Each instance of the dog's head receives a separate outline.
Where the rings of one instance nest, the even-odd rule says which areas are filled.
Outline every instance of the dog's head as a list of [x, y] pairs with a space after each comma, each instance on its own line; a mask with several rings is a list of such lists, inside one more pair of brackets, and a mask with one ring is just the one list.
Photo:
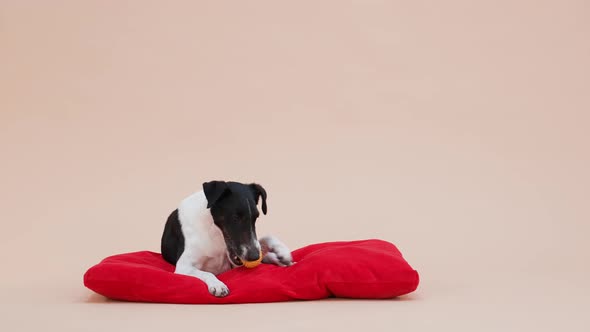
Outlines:
[[242, 265], [240, 258], [247, 261], [259, 260], [260, 254], [260, 245], [257, 238], [255, 226], [256, 221], [260, 214], [257, 207], [258, 201], [262, 198], [261, 210], [266, 216], [267, 210], [267, 206], [266, 202], [267, 196], [265, 189], [257, 183], [247, 184], [235, 182], [213, 181], [203, 183], [203, 190], [208, 202], [207, 208], [209, 208], [214, 221], [215, 225], [219, 227], [223, 234], [227, 248], [230, 261], [235, 265]]

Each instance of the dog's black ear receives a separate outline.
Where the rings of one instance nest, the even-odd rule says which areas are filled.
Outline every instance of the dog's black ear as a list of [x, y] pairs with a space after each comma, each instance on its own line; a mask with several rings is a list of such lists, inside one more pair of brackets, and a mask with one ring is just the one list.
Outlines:
[[265, 190], [261, 185], [255, 183], [251, 183], [250, 186], [254, 193], [255, 199], [256, 204], [258, 204], [259, 198], [262, 197], [262, 211], [266, 216], [267, 212], [267, 205], [266, 201], [267, 197], [267, 194]]
[[209, 208], [215, 204], [223, 195], [229, 189], [227, 183], [223, 181], [212, 181], [203, 183], [203, 190], [208, 202], [207, 208]]

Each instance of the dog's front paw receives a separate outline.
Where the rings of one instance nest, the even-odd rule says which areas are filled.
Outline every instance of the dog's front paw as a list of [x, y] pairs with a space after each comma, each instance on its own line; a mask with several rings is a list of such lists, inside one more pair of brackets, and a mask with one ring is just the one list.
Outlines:
[[291, 252], [287, 246], [275, 237], [268, 236], [263, 238], [262, 238], [260, 242], [264, 252], [266, 253], [263, 259], [263, 263], [270, 264], [274, 264], [280, 266], [289, 266], [293, 265], [293, 261], [292, 257]]
[[224, 297], [228, 295], [229, 295], [229, 290], [227, 286], [222, 282], [218, 280], [207, 281], [207, 284], [209, 293], [217, 297]]
[[287, 256], [278, 255], [277, 253], [273, 252], [268, 252], [263, 259], [263, 263], [268, 264], [273, 264], [279, 266], [289, 266], [293, 264], [292, 259], [290, 256], [291, 255]]

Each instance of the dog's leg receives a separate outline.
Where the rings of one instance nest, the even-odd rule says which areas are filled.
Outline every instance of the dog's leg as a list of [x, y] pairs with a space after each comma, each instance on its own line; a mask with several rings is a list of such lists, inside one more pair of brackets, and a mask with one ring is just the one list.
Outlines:
[[217, 297], [224, 297], [229, 294], [229, 290], [227, 286], [222, 282], [212, 273], [200, 270], [196, 268], [183, 254], [176, 265], [175, 273], [180, 274], [186, 275], [198, 278], [206, 284], [208, 288], [209, 293]]
[[263, 258], [262, 262], [268, 264], [274, 264], [280, 266], [289, 266], [293, 264], [291, 252], [287, 246], [281, 241], [277, 238], [273, 236], [265, 236], [259, 240], [262, 249], [265, 254]]

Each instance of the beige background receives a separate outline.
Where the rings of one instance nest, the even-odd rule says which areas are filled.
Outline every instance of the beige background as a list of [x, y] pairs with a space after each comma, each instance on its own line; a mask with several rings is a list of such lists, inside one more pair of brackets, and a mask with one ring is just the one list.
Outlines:
[[[63, 331], [140, 331], [225, 329], [291, 331], [307, 328], [359, 331], [375, 323], [375, 331], [588, 331], [589, 230], [590, 6], [586, 1], [186, 1], [38, 1], [4, 0], [0, 2], [0, 179], [1, 223], [0, 331], [28, 331], [50, 327]], [[260, 233], [275, 233], [295, 248], [314, 242], [375, 237], [395, 242], [423, 278], [417, 293], [394, 301], [337, 301], [231, 306], [191, 306], [131, 304], [106, 301], [82, 287], [82, 273], [106, 255], [135, 250], [158, 250], [164, 220], [179, 200], [213, 178], [261, 182], [269, 192], [269, 215], [260, 220]]]

